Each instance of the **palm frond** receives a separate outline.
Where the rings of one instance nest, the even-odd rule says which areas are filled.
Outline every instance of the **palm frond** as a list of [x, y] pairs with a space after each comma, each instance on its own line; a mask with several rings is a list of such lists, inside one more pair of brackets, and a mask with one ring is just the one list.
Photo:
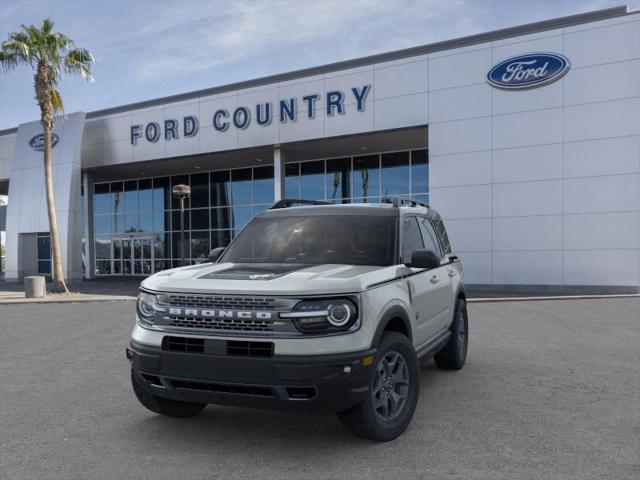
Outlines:
[[93, 78], [91, 74], [91, 64], [95, 63], [95, 60], [88, 50], [81, 48], [75, 48], [67, 53], [64, 59], [64, 67], [66, 72], [71, 73], [77, 73], [90, 82]]
[[56, 89], [52, 89], [51, 92], [51, 102], [53, 109], [55, 113], [63, 113], [64, 111], [64, 107], [62, 99], [60, 94], [58, 90]]

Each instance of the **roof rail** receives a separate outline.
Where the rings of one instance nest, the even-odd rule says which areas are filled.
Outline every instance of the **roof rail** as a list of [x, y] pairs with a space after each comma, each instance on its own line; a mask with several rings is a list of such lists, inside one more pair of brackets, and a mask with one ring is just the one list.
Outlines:
[[418, 200], [407, 198], [394, 196], [392, 197], [386, 197], [382, 199], [382, 203], [389, 203], [393, 205], [393, 207], [408, 206], [413, 207], [422, 206], [426, 208], [430, 208], [428, 203], [419, 201]]
[[276, 202], [268, 208], [271, 209], [276, 209], [287, 208], [291, 207], [295, 205], [330, 205], [330, 202], [312, 200], [298, 199], [283, 199]]

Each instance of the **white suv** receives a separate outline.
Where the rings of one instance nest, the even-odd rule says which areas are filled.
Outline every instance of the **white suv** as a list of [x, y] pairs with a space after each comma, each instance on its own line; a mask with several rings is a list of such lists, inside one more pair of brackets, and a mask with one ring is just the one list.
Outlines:
[[458, 370], [465, 364], [468, 338], [468, 321], [460, 260], [452, 252], [442, 220], [436, 211], [415, 201], [392, 198], [381, 204], [331, 205], [299, 200], [282, 200], [254, 218], [228, 246], [211, 251], [209, 262], [160, 272], [142, 281], [137, 304], [136, 324], [127, 350], [134, 392], [144, 407], [161, 414], [182, 417], [198, 414], [208, 403], [284, 409], [303, 412], [337, 413], [341, 421], [356, 434], [378, 441], [393, 440], [406, 429], [414, 413], [419, 393], [419, 362], [434, 357], [439, 368]]

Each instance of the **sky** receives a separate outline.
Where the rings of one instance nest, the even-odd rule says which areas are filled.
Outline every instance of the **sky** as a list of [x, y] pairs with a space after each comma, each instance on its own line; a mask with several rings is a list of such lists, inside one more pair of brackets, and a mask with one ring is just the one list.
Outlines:
[[[78, 77], [66, 77], [60, 86], [66, 112], [91, 111], [290, 71], [459, 37], [547, 19], [627, 4], [634, 10], [640, 8], [640, 0], [477, 0], [259, 0], [253, 1], [191, 0], [164, 0], [146, 1], [124, 0], [50, 0], [46, 1], [2, 0], [0, 4], [0, 40], [6, 40], [8, 33], [19, 29], [21, 24], [36, 24], [49, 15], [55, 22], [57, 30], [73, 38], [77, 45], [91, 51], [96, 59], [93, 71], [95, 82], [88, 83]], [[29, 68], [24, 67], [12, 72], [0, 72], [0, 130], [40, 118], [34, 98], [33, 75]]]

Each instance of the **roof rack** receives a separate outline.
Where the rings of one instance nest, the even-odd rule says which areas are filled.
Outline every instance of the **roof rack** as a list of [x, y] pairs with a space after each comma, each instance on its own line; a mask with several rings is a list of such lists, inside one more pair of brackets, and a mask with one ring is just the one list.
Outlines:
[[386, 197], [382, 199], [382, 203], [386, 203], [394, 205], [392, 207], [408, 206], [413, 207], [422, 206], [426, 208], [430, 208], [428, 203], [412, 199], [402, 197], [398, 197], [394, 196], [395, 197]]
[[276, 209], [287, 208], [291, 207], [295, 205], [330, 205], [330, 202], [312, 200], [298, 199], [283, 199], [276, 202], [268, 208], [271, 209]]

